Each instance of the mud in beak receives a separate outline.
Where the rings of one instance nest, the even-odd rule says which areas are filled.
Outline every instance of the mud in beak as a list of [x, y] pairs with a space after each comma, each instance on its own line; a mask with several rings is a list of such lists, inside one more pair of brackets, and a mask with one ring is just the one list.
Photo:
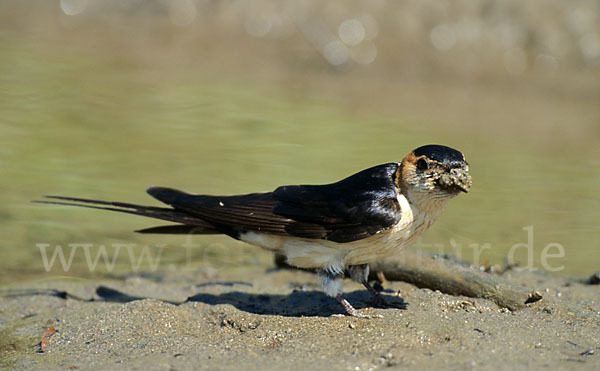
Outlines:
[[468, 172], [468, 167], [464, 166], [466, 167], [460, 168], [453, 168], [448, 172], [444, 174], [439, 178], [438, 182], [441, 187], [449, 191], [454, 192], [463, 192], [468, 193], [470, 189], [472, 184], [472, 180], [470, 175]]

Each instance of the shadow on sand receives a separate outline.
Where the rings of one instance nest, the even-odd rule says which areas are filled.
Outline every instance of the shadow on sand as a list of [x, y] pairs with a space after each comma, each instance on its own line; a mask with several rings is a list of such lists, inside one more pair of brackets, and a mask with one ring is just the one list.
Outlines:
[[[202, 302], [210, 305], [229, 304], [242, 311], [257, 314], [277, 315], [293, 317], [310, 316], [327, 317], [336, 314], [344, 313], [342, 306], [335, 300], [318, 291], [295, 291], [288, 295], [260, 294], [234, 291], [216, 295], [205, 293], [200, 293], [190, 297], [184, 302], [162, 301], [177, 305], [187, 302]], [[96, 291], [97, 295], [104, 301], [125, 303], [132, 301], [146, 299], [145, 297], [132, 296], [101, 285]], [[369, 292], [360, 290], [344, 294], [344, 297], [358, 309], [369, 307], [371, 298]], [[399, 297], [388, 295], [383, 295], [391, 308], [406, 309], [407, 304]]]

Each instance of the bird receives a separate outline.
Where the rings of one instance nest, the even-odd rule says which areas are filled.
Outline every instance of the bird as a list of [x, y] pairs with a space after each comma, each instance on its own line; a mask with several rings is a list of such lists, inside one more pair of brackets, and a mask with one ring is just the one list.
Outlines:
[[343, 297], [343, 281], [347, 271], [352, 280], [363, 285], [371, 293], [375, 306], [386, 304], [380, 294], [368, 281], [369, 263], [392, 256], [411, 244], [431, 226], [445, 208], [449, 200], [470, 190], [472, 182], [468, 164], [462, 152], [444, 145], [430, 144], [415, 148], [399, 162], [390, 162], [365, 169], [334, 183], [319, 185], [286, 185], [269, 192], [225, 196], [192, 194], [166, 187], [150, 187], [146, 192], [169, 207], [146, 206], [128, 203], [49, 195], [37, 202], [108, 210], [148, 217], [176, 223], [152, 227], [136, 231], [140, 233], [175, 234], [222, 234], [271, 251], [283, 256], [292, 267], [315, 269], [320, 277], [324, 293], [338, 301], [343, 307], [347, 315], [355, 317], [372, 317], [358, 311]]

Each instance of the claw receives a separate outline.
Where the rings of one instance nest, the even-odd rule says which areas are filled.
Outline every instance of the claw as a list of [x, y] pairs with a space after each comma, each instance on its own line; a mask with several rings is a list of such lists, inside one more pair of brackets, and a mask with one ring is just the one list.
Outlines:
[[344, 298], [343, 298], [341, 294], [340, 294], [336, 296], [336, 298], [342, 305], [346, 311], [346, 313], [350, 316], [358, 318], [364, 318], [368, 319], [375, 318], [383, 318], [383, 316], [378, 314], [373, 315], [369, 315], [363, 314], [359, 312]]
[[371, 303], [374, 307], [381, 308], [388, 308], [393, 307], [391, 308], [405, 309], [404, 305], [396, 303], [390, 303], [366, 280], [362, 282], [362, 283], [372, 295]]

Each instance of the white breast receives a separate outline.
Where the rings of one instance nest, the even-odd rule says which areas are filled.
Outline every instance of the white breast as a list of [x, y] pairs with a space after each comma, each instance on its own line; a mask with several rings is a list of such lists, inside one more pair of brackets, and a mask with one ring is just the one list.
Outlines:
[[307, 239], [292, 237], [272, 235], [254, 232], [243, 233], [240, 237], [242, 241], [274, 251], [280, 252], [286, 256], [288, 264], [303, 268], [322, 268], [335, 272], [342, 272], [346, 266], [364, 264], [393, 255], [411, 243], [428, 229], [443, 209], [426, 212], [411, 205], [403, 194], [398, 197], [402, 212], [402, 217], [399, 223], [389, 229], [380, 232], [365, 239], [344, 243], [339, 243], [326, 240]]

